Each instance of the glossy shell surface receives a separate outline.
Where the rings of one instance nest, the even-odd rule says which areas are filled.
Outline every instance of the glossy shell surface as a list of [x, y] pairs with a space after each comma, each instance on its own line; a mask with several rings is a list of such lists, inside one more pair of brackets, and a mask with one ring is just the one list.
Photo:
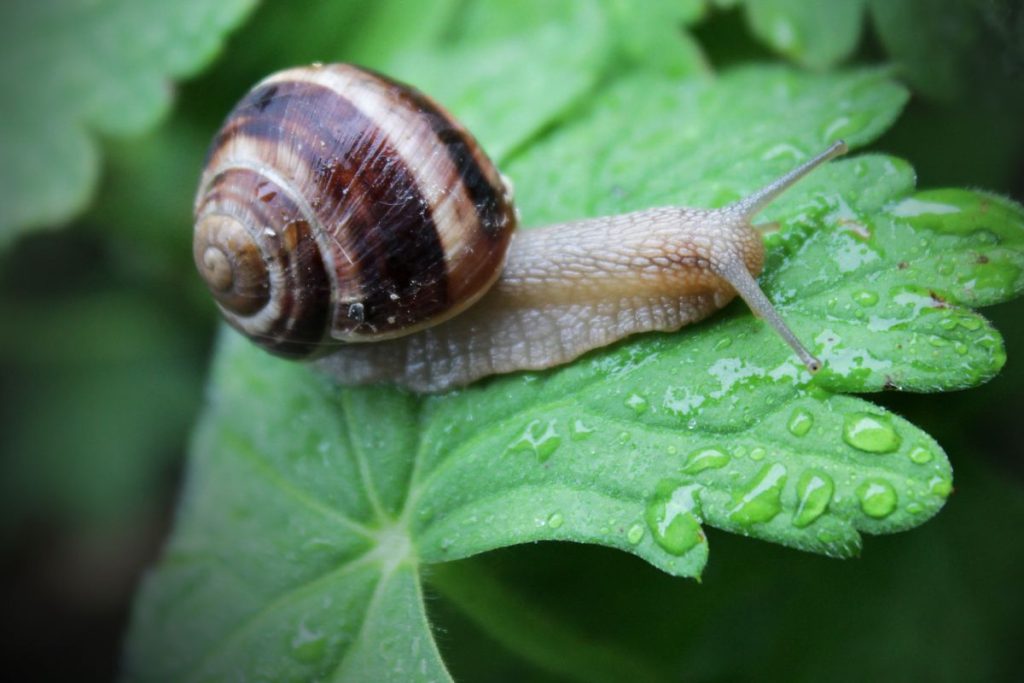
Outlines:
[[227, 321], [270, 351], [290, 357], [321, 355], [343, 344], [400, 337], [448, 319], [480, 298], [500, 274], [517, 217], [503, 179], [472, 136], [445, 109], [415, 89], [359, 67], [341, 64], [298, 68], [276, 73], [255, 86], [233, 109], [211, 145], [195, 203], [194, 259]]

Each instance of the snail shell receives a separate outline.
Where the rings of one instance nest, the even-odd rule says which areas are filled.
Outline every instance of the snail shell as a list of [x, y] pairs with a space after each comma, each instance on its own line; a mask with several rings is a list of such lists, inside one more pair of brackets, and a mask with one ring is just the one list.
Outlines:
[[274, 74], [256, 85], [230, 113], [210, 147], [195, 203], [194, 260], [227, 322], [269, 351], [289, 358], [323, 354], [343, 343], [375, 341], [409, 334], [454, 316], [481, 297], [500, 275], [517, 218], [507, 185], [471, 134], [437, 103], [423, 93], [371, 71], [345, 64], [290, 69]]
[[764, 263], [763, 237], [750, 220], [778, 195], [815, 168], [847, 150], [842, 140], [737, 202], [721, 208], [656, 207], [626, 214], [571, 221], [513, 235], [518, 220], [507, 185], [471, 135], [437, 103], [413, 88], [356, 66], [342, 64], [286, 70], [261, 81], [231, 112], [211, 147], [195, 204], [194, 259], [227, 321], [273, 354], [299, 358], [322, 356], [316, 367], [344, 383], [392, 382], [418, 391], [442, 391], [493, 374], [552, 367], [638, 332], [675, 330], [709, 316], [738, 295], [785, 340], [811, 373], [821, 366], [785, 322], [755, 281]]

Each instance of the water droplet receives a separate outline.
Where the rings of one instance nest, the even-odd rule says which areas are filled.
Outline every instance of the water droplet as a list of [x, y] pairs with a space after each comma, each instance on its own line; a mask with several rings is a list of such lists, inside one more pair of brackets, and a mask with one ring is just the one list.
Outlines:
[[291, 656], [298, 661], [305, 663], [314, 663], [322, 659], [326, 652], [327, 640], [324, 635], [308, 628], [304, 622], [299, 624], [299, 628], [296, 634], [291, 638], [289, 643]]
[[793, 525], [799, 528], [803, 528], [809, 525], [821, 516], [826, 510], [834, 492], [834, 484], [831, 478], [824, 472], [811, 469], [804, 472], [797, 483], [798, 506], [793, 518]]
[[943, 329], [949, 331], [955, 329], [959, 324], [957, 320], [954, 316], [948, 316], [939, 321], [939, 326]]
[[625, 444], [629, 442], [631, 438], [631, 433], [627, 431], [623, 431], [618, 434], [618, 439], [621, 444]]
[[741, 496], [734, 500], [734, 506], [730, 513], [730, 519], [738, 523], [745, 525], [769, 521], [781, 511], [781, 491], [786, 479], [786, 469], [779, 462], [764, 466], [755, 478], [749, 489]]
[[905, 508], [908, 513], [913, 514], [920, 514], [924, 511], [924, 507], [921, 503], [915, 502], [910, 502]]
[[801, 437], [807, 434], [811, 429], [814, 420], [812, 415], [807, 411], [799, 408], [794, 410], [787, 424], [788, 430], [795, 436]]
[[714, 351], [719, 351], [723, 350], [727, 348], [731, 345], [732, 341], [731, 337], [726, 336], [718, 340], [712, 347]]
[[508, 446], [508, 452], [532, 451], [538, 458], [540, 462], [546, 461], [557, 449], [561, 442], [561, 438], [558, 434], [556, 428], [557, 420], [551, 419], [546, 422], [538, 419], [530, 422], [519, 437]]
[[625, 402], [626, 405], [633, 410], [636, 415], [640, 415], [646, 412], [649, 406], [648, 400], [638, 394], [634, 393], [629, 395]]
[[723, 467], [730, 461], [730, 457], [727, 453], [720, 449], [715, 447], [709, 447], [692, 452], [687, 458], [687, 462], [683, 470], [686, 474], [695, 474], [708, 469], [715, 469]]
[[840, 116], [822, 128], [822, 136], [827, 140], [840, 139], [844, 137], [849, 137], [850, 133], [857, 132], [859, 126], [853, 125], [853, 121], [847, 116]]
[[868, 307], [875, 305], [878, 301], [878, 295], [876, 292], [868, 290], [858, 290], [852, 294], [853, 300], [861, 306]]
[[870, 479], [863, 482], [856, 490], [857, 495], [860, 500], [860, 506], [864, 513], [873, 518], [884, 518], [895, 510], [897, 503], [897, 495], [892, 485], [883, 480]]
[[844, 419], [843, 440], [851, 446], [859, 450], [872, 453], [889, 453], [899, 448], [901, 439], [892, 425], [889, 417], [861, 412], [847, 414]]
[[645, 518], [655, 542], [667, 552], [673, 555], [681, 556], [703, 541], [704, 537], [700, 524], [700, 508], [699, 493], [702, 487], [697, 484], [682, 485], [678, 482], [666, 479], [659, 482], [653, 496], [646, 507]]
[[836, 533], [832, 531], [828, 530], [822, 530], [817, 533], [816, 538], [821, 542], [827, 544], [831, 544], [836, 542], [840, 540], [840, 536]]
[[959, 325], [970, 331], [976, 331], [980, 330], [983, 324], [980, 319], [971, 315], [963, 315], [958, 320]]
[[547, 521], [548, 527], [552, 529], [557, 529], [561, 527], [564, 522], [564, 518], [562, 514], [556, 512], [550, 515]]
[[759, 461], [764, 459], [768, 451], [762, 447], [758, 446], [751, 449], [750, 458], [755, 461]]
[[968, 352], [968, 346], [960, 341], [955, 341], [953, 347], [955, 352], [959, 355], [966, 355]]
[[594, 430], [586, 425], [582, 420], [576, 419], [572, 424], [570, 434], [570, 438], [574, 441], [580, 441], [588, 439], [593, 434]]
[[943, 338], [936, 335], [931, 335], [927, 338], [930, 345], [936, 348], [943, 348], [949, 345], [949, 341]]
[[933, 493], [943, 498], [947, 498], [952, 491], [952, 483], [951, 479], [945, 476], [937, 475], [929, 480], [929, 490]]
[[639, 524], [634, 524], [629, 529], [627, 533], [627, 539], [630, 544], [637, 545], [642, 539], [645, 532], [643, 526]]
[[893, 215], [903, 217], [917, 217], [923, 215], [932, 215], [953, 214], [961, 212], [961, 207], [954, 205], [937, 202], [923, 200], [911, 197], [900, 202], [888, 211]]
[[922, 446], [917, 446], [909, 452], [909, 457], [914, 463], [921, 464], [925, 464], [929, 462], [933, 459], [934, 455], [930, 450]]

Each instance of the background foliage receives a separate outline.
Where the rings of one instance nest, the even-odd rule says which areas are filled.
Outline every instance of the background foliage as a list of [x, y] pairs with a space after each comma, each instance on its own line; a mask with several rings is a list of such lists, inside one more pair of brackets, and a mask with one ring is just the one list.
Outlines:
[[[905, 114], [873, 148], [912, 160], [921, 187], [967, 184], [1022, 197], [1021, 78], [1024, 17], [1013, 3], [830, 2], [827, 16], [814, 13], [823, 3], [650, 3], [650, 13], [631, 12], [634, 2], [481, 4], [441, 0], [431, 3], [381, 2], [371, 11], [355, 2], [267, 3], [250, 15], [249, 3], [182, 3], [173, 17], [129, 3], [22, 3], [6, 7], [0, 64], [10, 103], [0, 117], [3, 167], [0, 274], [3, 482], [5, 567], [18, 662], [40, 675], [68, 663], [47, 657], [57, 639], [100, 678], [113, 667], [127, 596], [162, 532], [184, 439], [198, 407], [214, 320], [189, 264], [189, 205], [205, 144], [226, 109], [257, 78], [282, 65], [343, 57], [382, 66], [422, 82], [442, 81], [431, 91], [466, 117], [497, 158], [527, 157], [553, 118], [568, 117], [618, 70], [639, 69], [675, 78], [783, 56], [812, 69], [893, 62], [914, 93]], [[937, 518], [910, 534], [868, 540], [864, 559], [841, 563], [709, 531], [715, 554], [701, 585], [671, 578], [612, 550], [562, 544], [513, 548], [434, 568], [428, 577], [430, 617], [439, 625], [441, 653], [457, 678], [592, 679], [595, 669], [709, 679], [796, 675], [981, 680], [1011, 676], [1017, 654], [1009, 635], [1024, 598], [1016, 580], [1024, 545], [1013, 531], [1024, 519], [1018, 440], [1020, 303], [987, 311], [1006, 335], [1010, 361], [1003, 375], [971, 394], [921, 397], [889, 394], [873, 397], [929, 432], [944, 446], [956, 471], [957, 491]], [[502, 93], [528, 93], [534, 77], [522, 64], [522, 52], [540, 54], [564, 87], [527, 96], [542, 103], [525, 113]], [[218, 61], [172, 96], [166, 78], [199, 73], [230, 28], [239, 24]], [[548, 24], [570, 21], [576, 28], [571, 50]], [[77, 212], [77, 221], [58, 232], [40, 232]], [[49, 78], [24, 79], [24, 64], [33, 64]], [[521, 79], [491, 95], [496, 77]], [[430, 80], [458, 65], [459, 78]], [[140, 31], [143, 24], [159, 27], [158, 37]], [[102, 152], [103, 181], [94, 184]], [[469, 59], [485, 49], [489, 60]]]

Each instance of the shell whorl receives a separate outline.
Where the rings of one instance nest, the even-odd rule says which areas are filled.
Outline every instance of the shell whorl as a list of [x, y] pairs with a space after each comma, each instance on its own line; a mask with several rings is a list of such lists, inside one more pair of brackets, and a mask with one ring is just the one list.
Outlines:
[[253, 88], [231, 112], [211, 146], [195, 204], [194, 260], [227, 321], [270, 351], [292, 357], [318, 355], [343, 342], [371, 341], [405, 335], [449, 318], [477, 300], [499, 276], [517, 216], [500, 175], [473, 138], [450, 114], [417, 90], [358, 67], [340, 64], [291, 69], [272, 75]]

